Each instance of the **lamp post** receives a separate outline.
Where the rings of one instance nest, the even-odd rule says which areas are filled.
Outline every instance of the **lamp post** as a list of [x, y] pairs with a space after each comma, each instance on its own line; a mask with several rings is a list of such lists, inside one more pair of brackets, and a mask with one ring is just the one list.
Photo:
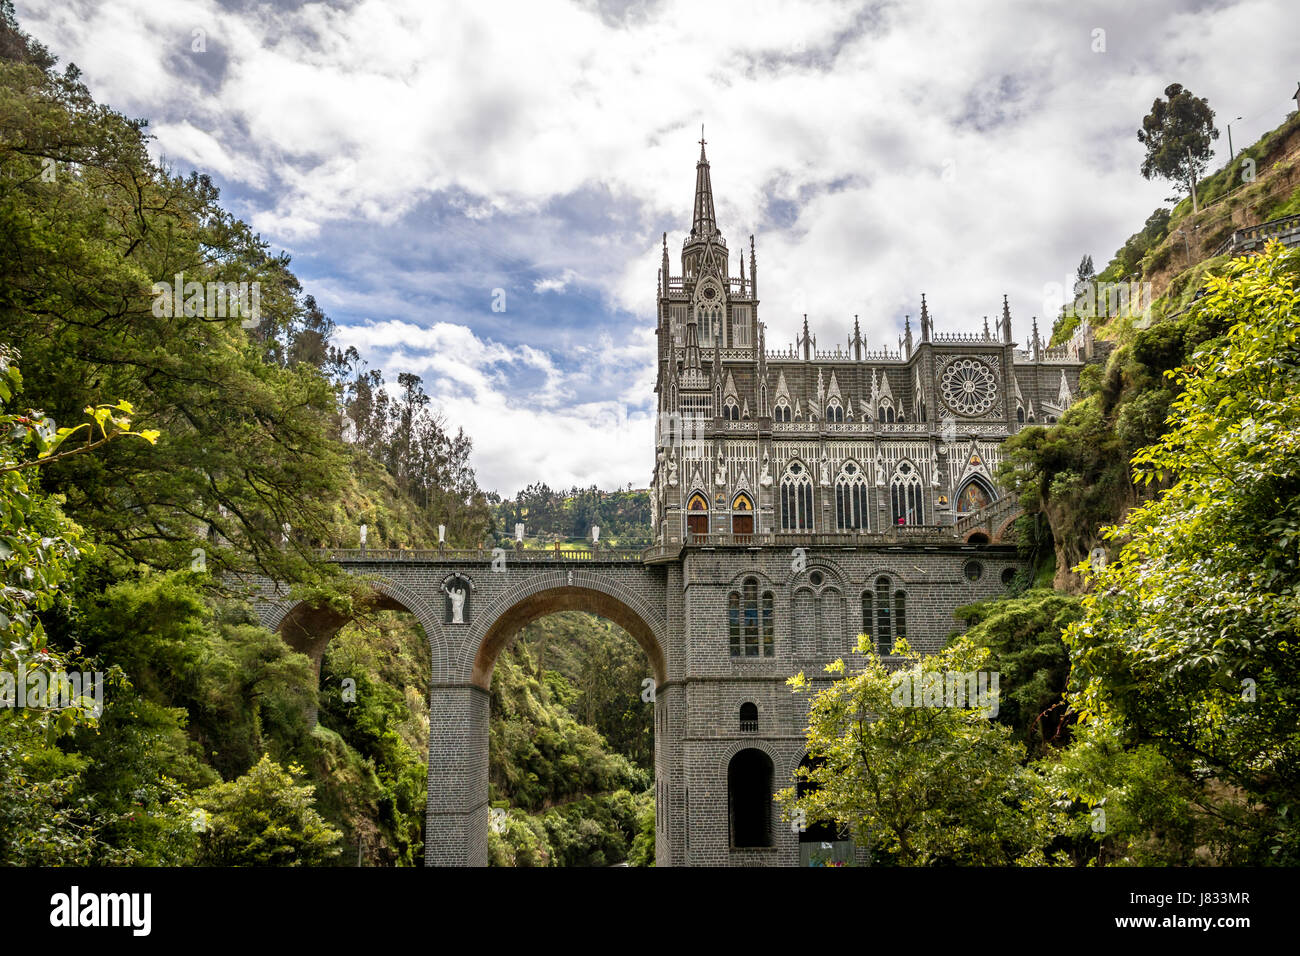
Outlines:
[[[1230, 159], [1229, 164], [1230, 166], [1235, 159], [1235, 155], [1232, 144], [1231, 127], [1230, 122], [1227, 126], [1227, 130], [1230, 152]], [[1239, 121], [1243, 118], [1240, 116], [1234, 118], [1234, 121]]]

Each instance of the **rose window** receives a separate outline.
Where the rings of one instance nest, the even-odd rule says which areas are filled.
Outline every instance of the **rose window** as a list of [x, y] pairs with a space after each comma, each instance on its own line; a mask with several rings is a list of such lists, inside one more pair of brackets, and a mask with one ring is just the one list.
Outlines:
[[996, 390], [994, 375], [990, 368], [983, 363], [972, 359], [960, 359], [950, 364], [944, 372], [941, 381], [941, 391], [946, 404], [955, 411], [966, 416], [980, 415], [993, 406]]

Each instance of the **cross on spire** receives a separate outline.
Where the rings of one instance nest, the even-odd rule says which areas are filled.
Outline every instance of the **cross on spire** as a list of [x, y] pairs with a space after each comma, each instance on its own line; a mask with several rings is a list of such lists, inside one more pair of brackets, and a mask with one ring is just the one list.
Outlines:
[[702, 123], [701, 130], [701, 154], [697, 164], [697, 179], [691, 233], [692, 238], [701, 239], [717, 234], [716, 216], [708, 162], [704, 147], [706, 142]]

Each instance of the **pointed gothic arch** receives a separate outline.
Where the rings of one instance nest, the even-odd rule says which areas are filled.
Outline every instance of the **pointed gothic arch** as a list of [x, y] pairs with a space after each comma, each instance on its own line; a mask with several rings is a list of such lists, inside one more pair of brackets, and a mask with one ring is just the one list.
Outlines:
[[924, 523], [923, 487], [919, 471], [913, 463], [904, 459], [897, 465], [890, 483], [892, 520], [894, 525], [919, 525]]
[[687, 506], [687, 532], [692, 536], [709, 534], [709, 504], [707, 496], [701, 491], [696, 490], [689, 496]]
[[990, 483], [982, 475], [971, 475], [962, 485], [955, 499], [955, 510], [960, 513], [969, 513], [985, 507], [997, 500], [997, 496]]
[[781, 479], [780, 486], [780, 512], [781, 530], [785, 532], [813, 531], [814, 526], [813, 503], [813, 481], [808, 469], [802, 462], [795, 460], [790, 463]]
[[869, 528], [868, 490], [869, 486], [865, 472], [857, 462], [850, 460], [844, 463], [835, 481], [836, 525], [838, 531], [865, 531]]
[[748, 493], [742, 491], [735, 496], [731, 504], [732, 520], [732, 534], [736, 536], [748, 536], [754, 534], [754, 507], [752, 499]]

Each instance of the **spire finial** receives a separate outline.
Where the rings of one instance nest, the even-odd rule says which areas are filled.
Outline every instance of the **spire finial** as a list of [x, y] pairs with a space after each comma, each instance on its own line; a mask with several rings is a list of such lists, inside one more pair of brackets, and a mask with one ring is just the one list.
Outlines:
[[697, 165], [697, 176], [691, 233], [692, 239], [704, 239], [718, 234], [709, 166], [704, 149], [703, 123], [701, 129], [701, 153]]

